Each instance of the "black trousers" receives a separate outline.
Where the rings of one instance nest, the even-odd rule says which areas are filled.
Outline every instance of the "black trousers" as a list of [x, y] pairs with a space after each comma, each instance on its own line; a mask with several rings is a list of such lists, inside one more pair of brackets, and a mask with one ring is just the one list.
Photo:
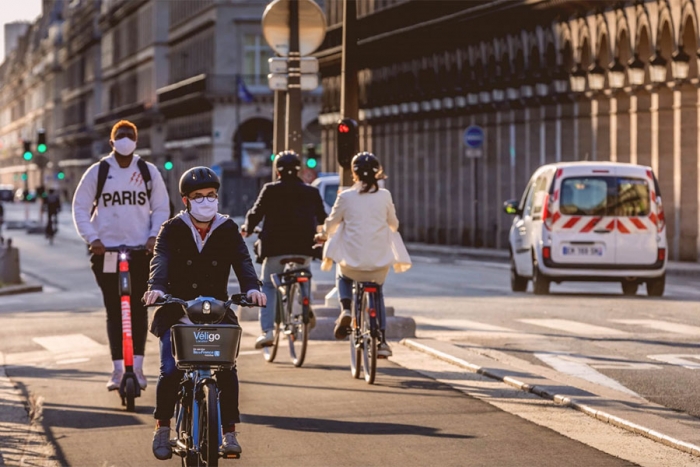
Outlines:
[[[123, 360], [122, 341], [122, 323], [118, 273], [103, 273], [104, 255], [92, 255], [90, 260], [97, 283], [102, 291], [104, 303], [107, 315], [107, 330], [112, 360]], [[131, 314], [134, 355], [144, 355], [147, 336], [148, 320], [148, 313], [141, 300], [147, 289], [150, 263], [150, 256], [143, 252], [130, 252], [131, 300]]]

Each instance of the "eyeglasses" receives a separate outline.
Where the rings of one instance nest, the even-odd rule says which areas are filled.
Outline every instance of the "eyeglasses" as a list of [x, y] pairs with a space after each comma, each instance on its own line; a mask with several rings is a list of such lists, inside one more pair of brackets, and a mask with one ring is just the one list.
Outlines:
[[196, 202], [196, 203], [201, 204], [205, 198], [209, 201], [212, 202], [218, 199], [218, 194], [214, 193], [211, 193], [207, 195], [197, 194], [193, 197], [188, 197], [188, 200], [189, 199]]

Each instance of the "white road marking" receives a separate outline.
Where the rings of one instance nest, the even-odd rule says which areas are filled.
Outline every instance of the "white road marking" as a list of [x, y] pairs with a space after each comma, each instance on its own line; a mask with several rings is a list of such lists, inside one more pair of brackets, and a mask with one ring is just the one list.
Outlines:
[[560, 319], [519, 319], [518, 321], [525, 323], [549, 328], [567, 332], [574, 334], [590, 336], [629, 336], [629, 332], [621, 331], [616, 329], [592, 325], [580, 322]]
[[673, 333], [696, 336], [700, 336], [700, 327], [665, 321], [658, 320], [632, 319], [618, 319], [616, 320], [608, 320], [612, 322], [630, 325], [635, 325], [647, 328]]
[[[470, 320], [456, 319], [437, 319], [422, 317], [414, 317], [421, 334], [431, 334], [429, 335], [442, 334], [458, 333], [462, 336], [496, 338], [543, 338], [544, 336], [537, 334], [526, 333], [517, 330]], [[421, 325], [428, 326], [434, 326], [439, 329], [421, 329]]]
[[582, 356], [560, 353], [534, 353], [535, 357], [547, 364], [557, 371], [567, 374], [592, 382], [596, 384], [614, 389], [634, 396], [641, 397], [615, 380], [604, 375], [595, 370], [593, 366], [602, 369], [623, 369], [638, 370], [661, 369], [657, 365], [642, 363], [631, 362], [617, 359], [613, 357], [608, 359], [607, 357], [593, 358]]
[[241, 351], [237, 354], [240, 356], [243, 355], [260, 355], [262, 351], [258, 350], [250, 350], [248, 351]]
[[[700, 369], [700, 363], [696, 360], [700, 360], [700, 354], [662, 354], [658, 355], [648, 355], [647, 358], [648, 358], [670, 364], [675, 365], [681, 366], [688, 369], [695, 370]], [[695, 361], [691, 361], [690, 359], [694, 359]]]
[[103, 345], [82, 334], [73, 334], [69, 335], [62, 335], [48, 336], [33, 338], [32, 340], [47, 350], [32, 351], [9, 354], [5, 355], [6, 365], [27, 365], [50, 362], [55, 360], [61, 364], [72, 363], [78, 363], [74, 360], [87, 361], [90, 357], [105, 355], [109, 354], [109, 350], [107, 345]]
[[58, 365], [65, 365], [70, 364], [81, 363], [86, 362], [90, 360], [90, 358], [73, 358], [75, 359], [70, 359], [60, 360], [55, 363]]
[[52, 353], [58, 353], [78, 351], [83, 351], [87, 353], [93, 350], [101, 350], [103, 346], [90, 338], [82, 334], [72, 334], [70, 335], [62, 335], [39, 337], [32, 338], [32, 340]]

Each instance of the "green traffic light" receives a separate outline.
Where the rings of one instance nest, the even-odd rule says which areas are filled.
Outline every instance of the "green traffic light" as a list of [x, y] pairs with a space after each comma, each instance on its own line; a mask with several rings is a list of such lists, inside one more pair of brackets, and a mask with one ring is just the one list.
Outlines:
[[65, 178], [65, 174], [64, 172], [60, 172], [57, 174], [57, 178], [60, 180], [66, 179]]
[[26, 173], [23, 173], [21, 176], [22, 181], [26, 181], [28, 177]]
[[44, 153], [47, 151], [47, 147], [46, 144], [38, 144], [37, 146], [37, 150], [38, 152], [43, 154]]
[[275, 154], [274, 153], [270, 155], [270, 160], [273, 161], [274, 161], [275, 157]]
[[29, 161], [33, 158], [33, 154], [30, 152], [28, 151], [23, 154], [23, 157], [25, 161]]
[[313, 169], [317, 167], [317, 160], [315, 159], [308, 159], [306, 164], [308, 168], [309, 168]]
[[172, 162], [173, 161], [166, 161], [164, 164], [165, 171], [166, 170], [172, 170], [174, 166]]

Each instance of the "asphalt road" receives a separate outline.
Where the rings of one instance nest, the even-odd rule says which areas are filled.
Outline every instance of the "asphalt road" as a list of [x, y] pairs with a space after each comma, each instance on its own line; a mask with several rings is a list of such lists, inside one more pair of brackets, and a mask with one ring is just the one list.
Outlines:
[[[347, 343], [313, 341], [306, 367], [298, 371], [285, 363], [269, 365], [251, 348], [257, 324], [249, 321], [243, 325], [248, 334], [239, 363], [242, 386], [243, 422], [239, 428], [245, 456], [238, 462], [247, 465], [551, 465], [628, 465], [633, 456], [617, 451], [616, 435], [620, 446], [630, 442], [629, 434], [607, 433], [604, 424], [593, 421], [598, 440], [579, 442], [576, 435], [518, 413], [519, 395], [509, 408], [481, 399], [493, 389], [491, 382], [476, 391], [456, 391], [452, 371], [442, 372], [442, 378], [412, 367], [410, 354], [395, 362], [382, 362], [377, 386], [370, 387], [349, 377]], [[555, 370], [616, 391], [626, 392], [697, 417], [700, 406], [695, 390], [700, 354], [696, 343], [700, 334], [700, 318], [695, 317], [695, 300], [700, 297], [691, 278], [669, 278], [667, 298], [623, 297], [615, 284], [554, 285], [548, 298], [509, 292], [507, 270], [502, 264], [468, 261], [445, 263], [417, 256], [414, 268], [404, 275], [389, 275], [386, 292], [388, 305], [394, 305], [398, 314], [416, 318], [420, 336], [450, 341], [464, 348], [488, 348], [520, 361]], [[43, 399], [44, 425], [63, 465], [157, 465], [150, 452], [155, 379], [157, 372], [157, 341], [149, 339], [146, 368], [150, 386], [138, 403], [137, 414], [124, 413], [116, 396], [103, 390], [109, 367], [101, 299], [90, 272], [84, 247], [64, 213], [57, 243], [51, 247], [41, 236], [28, 236], [19, 231], [7, 231], [20, 249], [23, 269], [29, 278], [48, 284], [44, 293], [0, 298], [0, 348], [11, 380], [35, 400]], [[645, 465], [679, 465], [665, 450], [658, 457], [669, 461]], [[332, 280], [332, 275], [316, 273], [315, 280]], [[12, 215], [21, 216], [22, 212], [11, 206]], [[579, 419], [562, 425], [584, 423]]]

